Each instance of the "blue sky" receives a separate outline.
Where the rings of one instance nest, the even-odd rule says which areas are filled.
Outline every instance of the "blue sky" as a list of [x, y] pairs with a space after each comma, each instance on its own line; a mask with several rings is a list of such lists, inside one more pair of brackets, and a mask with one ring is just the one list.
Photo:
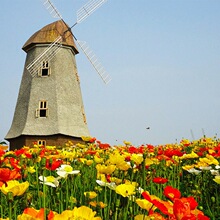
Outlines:
[[[82, 52], [76, 56], [81, 83], [82, 94], [89, 128], [91, 135], [102, 141], [112, 144], [121, 144], [124, 140], [131, 141], [134, 145], [147, 144], [162, 144], [179, 142], [182, 138], [197, 139], [205, 135], [211, 137], [220, 135], [220, 102], [219, 98], [220, 90], [220, 0], [109, 0], [103, 6], [82, 23], [73, 28], [73, 32], [79, 40], [86, 41], [102, 63], [112, 80], [107, 86], [103, 83]], [[35, 32], [55, 20], [44, 7], [42, 0], [2, 0], [0, 10], [1, 24], [0, 47], [0, 70], [1, 74], [0, 99], [1, 104], [0, 113], [0, 140], [3, 140], [11, 125], [24, 66], [26, 54], [21, 49], [26, 40]], [[80, 0], [53, 0], [54, 4], [65, 20], [70, 26], [75, 23], [77, 10], [88, 1]]]

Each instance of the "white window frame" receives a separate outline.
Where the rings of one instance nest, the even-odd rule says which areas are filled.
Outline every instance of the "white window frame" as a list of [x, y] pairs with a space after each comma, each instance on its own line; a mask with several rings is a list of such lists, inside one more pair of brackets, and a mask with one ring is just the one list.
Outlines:
[[38, 146], [46, 146], [46, 140], [38, 140], [37, 143]]
[[[50, 76], [51, 73], [49, 63], [48, 61], [42, 61], [41, 64], [41, 66], [39, 70], [38, 75], [40, 77], [46, 77]], [[43, 75], [42, 72], [43, 74], [43, 70], [47, 70], [47, 75]]]
[[[39, 118], [44, 118], [48, 117], [48, 101], [44, 100], [40, 100], [39, 102], [39, 106], [36, 110], [36, 117]], [[41, 110], [45, 111], [45, 116], [41, 116]]]

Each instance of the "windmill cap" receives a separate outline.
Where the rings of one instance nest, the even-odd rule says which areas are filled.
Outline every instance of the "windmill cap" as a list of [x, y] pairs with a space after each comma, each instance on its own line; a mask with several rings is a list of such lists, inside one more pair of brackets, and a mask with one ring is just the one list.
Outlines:
[[62, 46], [63, 45], [68, 46], [72, 48], [77, 55], [78, 51], [76, 46], [72, 35], [70, 31], [67, 31], [69, 27], [61, 20], [59, 20], [57, 21], [47, 25], [38, 31], [33, 34], [26, 42], [22, 48], [25, 52], [26, 52], [36, 44], [49, 44], [55, 41], [57, 37], [62, 36], [63, 36]]

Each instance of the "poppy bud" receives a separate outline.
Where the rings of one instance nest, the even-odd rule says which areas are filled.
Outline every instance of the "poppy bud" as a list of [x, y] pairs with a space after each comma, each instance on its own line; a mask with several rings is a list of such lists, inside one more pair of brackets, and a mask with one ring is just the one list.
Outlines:
[[39, 156], [34, 152], [32, 152], [32, 158], [35, 159]]
[[130, 162], [132, 169], [134, 167], [135, 163], [132, 159]]
[[203, 210], [203, 207], [201, 206], [197, 207], [200, 209], [198, 210]]
[[40, 162], [43, 167], [46, 165], [46, 158], [43, 157]]
[[120, 199], [117, 199], [116, 202], [116, 207], [119, 207], [120, 205]]
[[12, 192], [8, 192], [7, 195], [7, 199], [9, 202], [13, 202], [14, 198], [14, 196]]
[[27, 178], [28, 174], [28, 171], [26, 170], [24, 170], [23, 177], [26, 178]]
[[26, 196], [27, 201], [30, 203], [32, 201], [33, 195], [31, 193], [27, 193]]
[[147, 157], [147, 153], [145, 153], [147, 152], [143, 153], [143, 159], [146, 159]]
[[49, 160], [49, 164], [52, 165], [53, 163], [53, 159], [51, 157]]

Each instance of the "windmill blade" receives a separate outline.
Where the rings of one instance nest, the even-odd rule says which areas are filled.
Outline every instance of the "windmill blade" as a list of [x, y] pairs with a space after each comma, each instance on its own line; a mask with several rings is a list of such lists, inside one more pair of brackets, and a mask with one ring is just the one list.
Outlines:
[[55, 41], [50, 44], [45, 51], [41, 54], [35, 59], [26, 67], [28, 71], [29, 71], [33, 78], [34, 77], [38, 74], [38, 71], [40, 67], [42, 62], [44, 61], [48, 61], [52, 59], [58, 52], [59, 50], [62, 46], [62, 36], [59, 36], [59, 37], [55, 39]]
[[44, 3], [43, 3], [46, 8], [49, 12], [54, 18], [61, 18], [59, 19], [63, 20], [61, 15], [50, 0], [44, 0]]
[[93, 52], [84, 41], [80, 41], [76, 40], [76, 41], [92, 65], [96, 71], [100, 76], [102, 80], [103, 80], [105, 84], [108, 84], [111, 80], [111, 79], [107, 73], [104, 68], [98, 60], [97, 58]]
[[76, 24], [79, 23], [80, 23], [84, 20], [89, 16], [97, 9], [103, 4], [108, 1], [106, 0], [91, 0], [88, 2], [77, 11], [77, 20]]

